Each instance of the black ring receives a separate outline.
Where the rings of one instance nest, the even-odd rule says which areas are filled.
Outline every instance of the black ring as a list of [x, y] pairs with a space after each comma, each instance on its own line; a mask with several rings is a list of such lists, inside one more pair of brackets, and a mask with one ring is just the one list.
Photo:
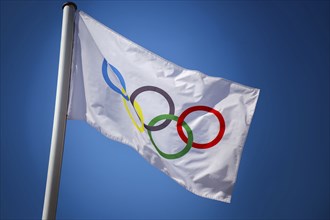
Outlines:
[[[156, 92], [160, 94], [165, 98], [169, 105], [169, 112], [168, 114], [174, 115], [175, 111], [175, 106], [173, 101], [169, 94], [167, 93], [163, 90], [157, 87], [153, 86], [144, 86], [137, 89], [131, 94], [130, 99], [130, 100], [134, 107], [134, 102], [137, 96], [141, 93], [147, 91], [152, 91]], [[153, 131], [157, 131], [162, 129], [168, 126], [171, 122], [171, 121], [172, 120], [168, 119], [159, 125], [155, 126], [149, 126], [145, 124], [144, 123], [144, 127], [148, 130]]]

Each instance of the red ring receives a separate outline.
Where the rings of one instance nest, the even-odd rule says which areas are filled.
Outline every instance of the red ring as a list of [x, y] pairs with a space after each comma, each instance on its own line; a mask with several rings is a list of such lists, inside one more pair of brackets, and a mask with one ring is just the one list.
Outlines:
[[192, 147], [200, 149], [205, 149], [210, 148], [217, 144], [222, 138], [224, 134], [225, 130], [225, 122], [223, 117], [221, 113], [218, 111], [214, 109], [207, 106], [194, 106], [185, 110], [179, 117], [177, 123], [177, 130], [180, 137], [186, 144], [188, 140], [183, 131], [182, 124], [183, 123], [186, 116], [191, 113], [195, 111], [206, 111], [212, 113], [216, 116], [219, 121], [220, 125], [220, 128], [218, 133], [216, 137], [211, 141], [207, 143], [202, 144], [193, 142]]

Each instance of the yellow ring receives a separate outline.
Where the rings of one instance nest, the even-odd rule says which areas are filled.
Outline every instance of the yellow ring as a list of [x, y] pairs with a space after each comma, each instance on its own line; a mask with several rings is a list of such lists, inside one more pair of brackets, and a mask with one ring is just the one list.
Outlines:
[[[144, 119], [142, 111], [140, 105], [135, 101], [134, 100], [133, 106], [140, 120], [141, 124], [140, 126], [137, 124], [135, 120], [128, 107], [126, 99], [123, 97], [122, 96], [123, 103], [126, 110], [131, 120], [132, 120], [133, 124], [141, 133], [144, 132]], [[122, 91], [125, 95], [126, 93], [126, 92], [123, 88]], [[128, 96], [127, 96], [128, 98], [130, 97]]]

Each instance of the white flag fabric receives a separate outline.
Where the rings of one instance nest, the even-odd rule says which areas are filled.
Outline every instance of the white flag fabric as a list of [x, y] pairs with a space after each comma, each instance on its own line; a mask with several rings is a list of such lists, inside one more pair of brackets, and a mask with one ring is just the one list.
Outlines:
[[74, 45], [73, 51], [68, 119], [77, 120], [84, 120], [109, 138], [126, 144], [132, 147], [149, 162], [188, 190], [200, 196], [225, 202], [230, 202], [233, 189], [244, 144], [255, 109], [259, 93], [259, 89], [249, 87], [221, 78], [208, 76], [198, 71], [185, 69], [166, 60], [129, 40], [100, 23], [80, 10], [76, 15]]

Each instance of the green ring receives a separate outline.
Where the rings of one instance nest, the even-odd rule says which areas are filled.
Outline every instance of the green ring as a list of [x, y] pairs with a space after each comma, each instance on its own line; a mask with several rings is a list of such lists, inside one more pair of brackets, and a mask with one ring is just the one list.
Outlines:
[[[193, 140], [193, 134], [191, 129], [186, 122], [183, 122], [182, 125], [183, 127], [186, 131], [188, 136], [188, 140], [186, 145], [182, 150], [177, 153], [173, 154], [168, 154], [163, 152], [158, 148], [153, 139], [150, 130], [148, 130], [148, 134], [150, 138], [152, 143], [158, 152], [161, 156], [167, 159], [176, 159], [181, 157], [188, 153], [192, 146]], [[171, 120], [178, 121], [178, 117], [174, 115], [168, 114], [164, 114], [157, 116], [150, 121], [148, 125], [149, 126], [153, 126], [158, 122], [162, 120], [170, 119]]]

